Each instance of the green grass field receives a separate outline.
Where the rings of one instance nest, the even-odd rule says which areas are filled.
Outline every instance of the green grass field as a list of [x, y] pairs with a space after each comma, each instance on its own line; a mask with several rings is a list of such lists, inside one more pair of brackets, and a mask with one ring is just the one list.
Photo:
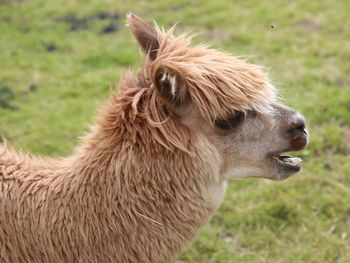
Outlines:
[[231, 182], [225, 200], [218, 213], [188, 249], [178, 258], [176, 262], [289, 262], [302, 262], [309, 263], [332, 262], [350, 263], [350, 34], [349, 1], [342, 0], [304, 1], [232, 1], [226, 0], [189, 2], [177, 0], [149, 1], [86, 1], [0, 0], [0, 135], [8, 139], [15, 147], [41, 154], [56, 156], [69, 154], [94, 117], [96, 108], [106, 102], [109, 92], [125, 71], [130, 68], [136, 69], [141, 62], [140, 52], [125, 24], [125, 14], [129, 11], [155, 20], [166, 28], [178, 22], [179, 32], [190, 30], [197, 34], [195, 42], [210, 42], [213, 47], [226, 50], [234, 54], [250, 57], [250, 61], [265, 66], [278, 87], [283, 101], [306, 115], [311, 136], [310, 146], [303, 151], [304, 171], [284, 182], [272, 182], [260, 179], [239, 180]]

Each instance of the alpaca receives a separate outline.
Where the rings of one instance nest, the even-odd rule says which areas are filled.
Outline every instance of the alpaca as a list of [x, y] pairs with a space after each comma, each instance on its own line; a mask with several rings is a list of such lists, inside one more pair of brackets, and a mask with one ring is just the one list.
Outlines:
[[60, 159], [41, 158], [17, 152], [4, 143], [0, 148], [0, 262], [170, 262], [194, 238], [204, 224], [208, 222], [223, 200], [227, 181], [233, 178], [260, 177], [276, 180], [282, 180], [299, 171], [301, 158], [280, 155], [284, 152], [301, 150], [308, 144], [304, 117], [291, 109], [278, 103], [275, 89], [263, 69], [231, 55], [215, 50], [203, 45], [195, 46], [190, 44], [191, 37], [187, 35], [174, 36], [172, 27], [168, 32], [132, 14], [128, 14], [128, 24], [137, 42], [145, 54], [145, 61], [137, 76], [129, 74], [119, 83], [118, 91], [111, 94], [110, 103], [100, 111], [94, 124], [71, 156]]

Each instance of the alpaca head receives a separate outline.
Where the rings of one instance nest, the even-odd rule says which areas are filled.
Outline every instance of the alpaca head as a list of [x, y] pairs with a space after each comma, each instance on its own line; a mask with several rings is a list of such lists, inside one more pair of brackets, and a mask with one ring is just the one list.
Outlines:
[[145, 70], [151, 86], [163, 102], [171, 117], [176, 119], [179, 125], [184, 125], [193, 133], [204, 136], [214, 145], [222, 159], [221, 172], [225, 179], [239, 177], [261, 177], [278, 180], [283, 179], [300, 170], [300, 158], [281, 155], [284, 152], [302, 150], [307, 145], [307, 133], [305, 129], [305, 121], [303, 117], [291, 109], [278, 103], [274, 86], [270, 83], [266, 73], [257, 65], [250, 64], [243, 60], [226, 53], [211, 49], [203, 45], [195, 46], [190, 46], [190, 39], [187, 35], [173, 36], [173, 29], [165, 31], [156, 26], [151, 25], [131, 13], [128, 17], [128, 24], [141, 48], [146, 54]]

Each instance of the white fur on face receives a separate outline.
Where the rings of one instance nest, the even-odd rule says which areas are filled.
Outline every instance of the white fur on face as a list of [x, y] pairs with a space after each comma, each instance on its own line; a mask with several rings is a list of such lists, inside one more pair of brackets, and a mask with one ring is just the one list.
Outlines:
[[271, 95], [268, 101], [266, 101], [263, 103], [252, 104], [251, 107], [251, 109], [261, 113], [266, 114], [272, 117], [274, 116], [275, 111], [272, 106], [276, 102], [278, 98], [277, 91], [276, 87], [273, 84], [269, 83], [268, 84], [268, 88], [270, 91]]
[[243, 166], [234, 167], [225, 173], [223, 176], [225, 180], [235, 179], [240, 178], [259, 177], [266, 173], [266, 169], [252, 165], [253, 166], [241, 165]]
[[226, 181], [223, 181], [219, 182], [213, 182], [207, 186], [203, 187], [203, 196], [204, 198], [207, 202], [209, 206], [215, 209], [216, 209], [220, 206], [224, 199], [225, 194], [227, 187], [227, 183]]

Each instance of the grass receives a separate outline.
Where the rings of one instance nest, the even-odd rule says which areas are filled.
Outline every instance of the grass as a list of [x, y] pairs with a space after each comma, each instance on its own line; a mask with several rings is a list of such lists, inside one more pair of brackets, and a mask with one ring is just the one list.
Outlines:
[[[128, 68], [137, 68], [141, 61], [138, 49], [125, 25], [125, 13], [131, 10], [136, 13], [155, 20], [167, 27], [178, 21], [180, 30], [192, 30], [197, 33], [196, 42], [211, 42], [214, 47], [227, 50], [238, 55], [252, 56], [250, 61], [263, 65], [270, 70], [271, 77], [280, 88], [283, 101], [300, 111], [307, 117], [311, 134], [310, 146], [302, 154], [305, 160], [303, 171], [295, 177], [280, 183], [252, 179], [231, 181], [225, 200], [218, 213], [188, 249], [178, 258], [176, 262], [316, 262], [350, 262], [350, 74], [350, 21], [348, 17], [350, 2], [326, 0], [322, 1], [276, 1], [272, 4], [255, 0], [233, 2], [228, 0], [187, 2], [183, 1], [99, 1], [91, 0], [83, 3], [78, 1], [11, 1], [1, 0], [0, 6], [0, 135], [10, 140], [15, 146], [35, 153], [56, 156], [69, 154], [79, 137], [93, 119], [95, 109], [106, 101], [109, 91]], [[111, 23], [117, 24], [120, 29], [109, 34], [101, 34], [101, 30]], [[102, 12], [119, 13], [119, 18], [98, 19], [96, 15]]]

